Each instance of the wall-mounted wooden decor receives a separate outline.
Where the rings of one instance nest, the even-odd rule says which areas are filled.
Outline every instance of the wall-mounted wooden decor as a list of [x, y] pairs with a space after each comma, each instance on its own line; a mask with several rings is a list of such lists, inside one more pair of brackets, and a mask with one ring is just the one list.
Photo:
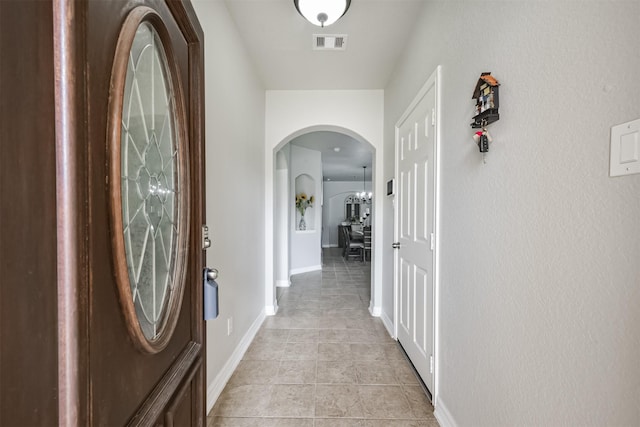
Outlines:
[[492, 76], [490, 72], [485, 72], [481, 74], [474, 90], [472, 98], [476, 100], [476, 113], [471, 124], [471, 128], [480, 128], [499, 120], [499, 82]]

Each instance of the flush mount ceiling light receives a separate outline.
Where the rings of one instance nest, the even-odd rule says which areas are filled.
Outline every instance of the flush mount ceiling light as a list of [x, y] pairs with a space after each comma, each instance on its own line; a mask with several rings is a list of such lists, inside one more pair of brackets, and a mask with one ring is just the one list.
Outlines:
[[294, 0], [294, 4], [299, 13], [312, 24], [322, 27], [330, 25], [334, 23], [346, 13], [350, 6], [351, 0]]

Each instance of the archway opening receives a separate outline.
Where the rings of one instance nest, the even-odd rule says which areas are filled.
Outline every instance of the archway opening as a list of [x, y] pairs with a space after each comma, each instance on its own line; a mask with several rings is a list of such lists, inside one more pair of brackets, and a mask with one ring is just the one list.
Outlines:
[[[375, 219], [375, 205], [371, 199], [358, 201], [356, 213], [354, 200], [363, 192], [372, 193], [375, 186], [375, 149], [372, 144], [350, 130], [331, 126], [316, 126], [297, 131], [281, 142], [273, 150], [274, 173], [273, 186], [274, 208], [273, 269], [276, 288], [274, 294], [277, 308], [277, 298], [290, 283], [290, 277], [295, 274], [301, 274], [322, 269], [322, 255], [343, 255], [345, 242], [341, 235], [344, 228], [348, 228], [364, 246], [365, 240], [365, 231], [369, 231], [368, 248], [362, 251], [368, 269], [369, 287], [373, 290], [371, 269], [374, 249], [371, 233]], [[300, 228], [301, 211], [295, 204], [302, 194], [309, 200], [313, 195], [313, 203], [304, 210], [305, 229]], [[349, 258], [351, 263], [364, 261]]]

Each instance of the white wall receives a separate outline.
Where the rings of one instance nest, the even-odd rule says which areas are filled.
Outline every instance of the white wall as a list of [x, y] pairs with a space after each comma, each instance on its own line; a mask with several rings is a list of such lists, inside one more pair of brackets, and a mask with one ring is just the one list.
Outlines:
[[[559, 1], [555, 2], [428, 1], [407, 51], [385, 93], [385, 179], [393, 175], [393, 126], [437, 64], [442, 66], [441, 228], [440, 341], [437, 363], [439, 391], [436, 413], [451, 424], [483, 426], [530, 425], [637, 425], [640, 415], [640, 226], [640, 175], [617, 178], [608, 177], [610, 126], [640, 117], [640, 54], [640, 2]], [[471, 139], [472, 91], [482, 71], [491, 71], [500, 82], [501, 120], [489, 127], [494, 139], [486, 166]], [[392, 222], [385, 222], [386, 242], [392, 235]], [[392, 304], [384, 297], [384, 311], [392, 314]], [[384, 264], [392, 263], [390, 251], [384, 251]], [[388, 214], [392, 202], [385, 202], [384, 214]]]
[[[339, 242], [338, 233], [338, 227], [346, 218], [345, 206], [344, 202], [346, 197], [355, 193], [363, 191], [363, 185], [361, 181], [325, 181], [323, 187], [323, 198], [324, 202], [323, 211], [323, 226], [322, 247], [337, 247]], [[367, 192], [371, 189], [371, 181], [365, 181]]]
[[[259, 324], [264, 315], [264, 215], [263, 208], [265, 92], [244, 49], [224, 2], [195, 0], [194, 6], [205, 34], [205, 65], [206, 185], [207, 217], [213, 246], [207, 252], [207, 265], [220, 269], [219, 288], [220, 314], [218, 319], [207, 322], [207, 369], [208, 405], [212, 405], [215, 392], [220, 392], [231, 363], [243, 344], [242, 338]], [[233, 316], [233, 333], [227, 337], [227, 320]]]
[[[274, 161], [277, 150], [296, 136], [313, 131], [328, 130], [344, 133], [359, 141], [370, 143], [374, 151], [382, 147], [383, 127], [384, 94], [380, 89], [343, 91], [266, 91], [265, 145], [265, 228], [265, 262], [266, 300], [267, 312], [274, 311], [277, 306], [275, 299], [275, 285], [273, 252], [274, 238]], [[382, 265], [378, 255], [376, 236], [382, 229], [382, 218], [378, 218], [373, 225], [373, 235], [374, 255], [372, 265], [373, 274], [372, 305], [369, 310], [379, 316], [381, 304], [381, 287]], [[374, 154], [374, 191], [379, 195], [383, 190], [382, 174], [383, 170], [382, 157]], [[381, 198], [376, 198], [376, 209], [382, 210]]]
[[[292, 220], [289, 227], [290, 243], [290, 275], [321, 269], [321, 216], [322, 208], [320, 204], [322, 187], [322, 165], [321, 152], [292, 145], [291, 149], [290, 178], [290, 193], [288, 199], [289, 215]], [[313, 179], [313, 185], [315, 189], [311, 192], [307, 191], [307, 196], [314, 197], [315, 203], [306, 210], [305, 217], [307, 225], [307, 230], [297, 230], [297, 224], [301, 218], [295, 207], [296, 178], [304, 173]]]
[[288, 163], [290, 146], [288, 145], [277, 153], [275, 177], [275, 192], [274, 196], [276, 201], [275, 206], [274, 249], [274, 259], [276, 283], [277, 286], [286, 287], [290, 286], [289, 273], [289, 246], [290, 188], [289, 167]]

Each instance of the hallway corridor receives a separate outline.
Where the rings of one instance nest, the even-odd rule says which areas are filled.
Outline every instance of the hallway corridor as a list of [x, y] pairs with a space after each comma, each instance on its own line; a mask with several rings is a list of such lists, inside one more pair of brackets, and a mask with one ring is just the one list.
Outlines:
[[267, 318], [209, 415], [208, 426], [259, 427], [409, 427], [438, 426], [431, 406], [402, 352], [390, 337], [379, 319], [371, 317], [368, 311], [370, 296], [370, 262], [344, 261], [339, 249], [324, 249], [322, 271], [293, 276], [291, 287], [279, 289], [279, 309], [277, 315]]

